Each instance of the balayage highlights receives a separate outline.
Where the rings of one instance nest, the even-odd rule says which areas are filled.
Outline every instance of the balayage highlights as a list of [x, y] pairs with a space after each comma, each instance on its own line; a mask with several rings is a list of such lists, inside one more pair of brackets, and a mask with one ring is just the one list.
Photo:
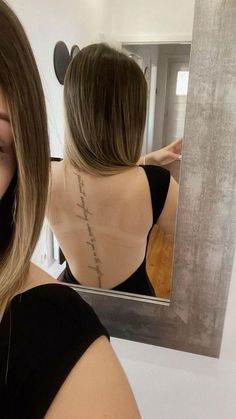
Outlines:
[[40, 232], [44, 216], [48, 190], [49, 170], [49, 149], [46, 112], [42, 87], [36, 63], [30, 45], [20, 22], [4, 1], [0, 0], [0, 85], [6, 99], [13, 133], [17, 165], [17, 184], [15, 196], [14, 215], [14, 227], [9, 246], [0, 258], [0, 312], [2, 313], [12, 296], [22, 288], [28, 270], [30, 259]]
[[108, 175], [117, 173], [122, 170], [136, 165], [141, 153], [146, 116], [147, 87], [145, 78], [139, 66], [130, 58], [122, 52], [114, 49], [105, 44], [95, 44], [86, 47], [79, 52], [72, 61], [67, 71], [65, 80], [64, 97], [66, 121], [65, 155], [74, 167], [95, 175]]

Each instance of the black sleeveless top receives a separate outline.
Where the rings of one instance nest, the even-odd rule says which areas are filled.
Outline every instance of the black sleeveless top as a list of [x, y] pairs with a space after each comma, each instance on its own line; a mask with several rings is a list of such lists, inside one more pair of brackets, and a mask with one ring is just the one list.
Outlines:
[[107, 332], [90, 306], [71, 288], [60, 284], [45, 284], [31, 289], [14, 297], [5, 313], [0, 325], [0, 419], [42, 419], [45, 415], [62, 384], [76, 363], [91, 344], [101, 335], [105, 335], [109, 338]]
[[[170, 172], [162, 167], [158, 166], [144, 165], [146, 166], [139, 166], [142, 167], [146, 174], [150, 190], [153, 215], [153, 223], [147, 238], [147, 244], [149, 235], [153, 226], [157, 221], [163, 209], [166, 199], [170, 182]], [[112, 289], [113, 290], [150, 296], [156, 296], [155, 291], [148, 277], [146, 270], [146, 261], [147, 245], [144, 260], [134, 273], [124, 281]], [[68, 263], [63, 277], [62, 282], [77, 284], [78, 285], [79, 283], [71, 272]]]
[[15, 191], [17, 183], [17, 172], [13, 177], [10, 184], [2, 198], [0, 200], [0, 232], [1, 236], [0, 243], [0, 258], [6, 250], [10, 240], [14, 226], [13, 214], [14, 210]]

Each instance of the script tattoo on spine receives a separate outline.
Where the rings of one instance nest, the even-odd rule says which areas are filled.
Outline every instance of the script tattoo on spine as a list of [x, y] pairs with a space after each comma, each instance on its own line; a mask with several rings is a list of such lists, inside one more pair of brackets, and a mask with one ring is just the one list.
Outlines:
[[92, 252], [93, 260], [93, 265], [88, 265], [88, 268], [94, 271], [96, 274], [99, 286], [100, 288], [101, 286], [101, 278], [103, 274], [100, 268], [101, 262], [98, 256], [96, 246], [96, 240], [90, 224], [89, 216], [93, 215], [92, 214], [89, 210], [86, 203], [86, 195], [84, 187], [84, 183], [82, 178], [80, 174], [75, 173], [76, 176], [78, 181], [80, 196], [80, 203], [75, 204], [77, 205], [77, 206], [80, 210], [80, 214], [76, 214], [76, 218], [77, 217], [86, 223], [88, 234], [88, 239], [87, 244], [90, 248]]

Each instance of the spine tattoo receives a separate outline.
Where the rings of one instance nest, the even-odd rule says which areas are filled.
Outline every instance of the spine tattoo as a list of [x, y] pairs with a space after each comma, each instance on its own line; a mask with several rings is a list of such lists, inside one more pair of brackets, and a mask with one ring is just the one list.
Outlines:
[[91, 227], [90, 218], [92, 214], [89, 210], [86, 203], [86, 195], [84, 186], [84, 182], [80, 174], [75, 173], [78, 181], [80, 196], [80, 203], [76, 204], [80, 212], [81, 213], [75, 214], [78, 218], [86, 223], [88, 234], [88, 239], [86, 243], [91, 250], [93, 259], [93, 264], [88, 266], [89, 269], [93, 270], [96, 274], [97, 279], [99, 288], [101, 287], [101, 279], [103, 274], [100, 267], [101, 263], [100, 259], [99, 259], [96, 247], [96, 241], [95, 236]]

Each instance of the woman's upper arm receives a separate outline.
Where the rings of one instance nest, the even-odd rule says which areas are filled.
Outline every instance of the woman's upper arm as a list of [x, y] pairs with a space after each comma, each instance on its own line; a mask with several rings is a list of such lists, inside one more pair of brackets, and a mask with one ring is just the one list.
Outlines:
[[106, 337], [102, 336], [93, 342], [76, 364], [61, 387], [50, 407], [44, 419], [76, 419], [80, 418], [93, 419], [107, 418], [112, 419], [135, 419], [140, 417], [136, 403], [127, 379]]
[[176, 181], [175, 181], [173, 177], [171, 177], [168, 191], [165, 203], [162, 211], [158, 219], [157, 223], [162, 230], [167, 234], [174, 234], [175, 230], [176, 215], [178, 198], [179, 187]]

